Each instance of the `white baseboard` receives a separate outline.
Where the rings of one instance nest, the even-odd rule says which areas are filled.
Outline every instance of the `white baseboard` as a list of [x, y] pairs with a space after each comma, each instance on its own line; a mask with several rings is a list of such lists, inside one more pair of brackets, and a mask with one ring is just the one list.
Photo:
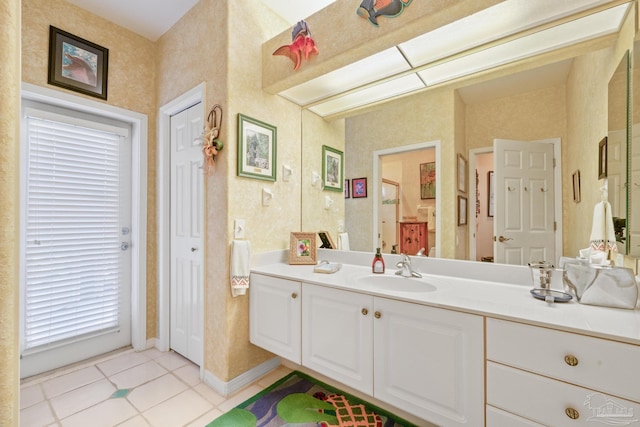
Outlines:
[[153, 348], [157, 348], [157, 342], [158, 342], [157, 338], [149, 338], [148, 340], [147, 338], [146, 344], [144, 349], [147, 350]]
[[225, 397], [237, 391], [280, 366], [281, 362], [279, 357], [275, 357], [249, 370], [227, 382], [225, 382], [219, 379], [209, 371], [205, 370], [203, 381], [220, 395]]

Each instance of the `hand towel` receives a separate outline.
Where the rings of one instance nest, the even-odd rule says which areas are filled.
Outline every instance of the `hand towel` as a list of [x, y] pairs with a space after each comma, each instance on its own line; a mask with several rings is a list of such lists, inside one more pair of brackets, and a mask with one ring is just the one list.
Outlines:
[[596, 204], [594, 210], [591, 234], [590, 239], [590, 246], [593, 251], [601, 251], [606, 253], [610, 250], [617, 252], [617, 248], [611, 210], [611, 207], [608, 201], [603, 201]]
[[232, 296], [235, 297], [241, 295], [245, 295], [246, 291], [249, 287], [250, 277], [250, 245], [249, 241], [241, 240], [234, 240], [232, 243], [232, 247], [230, 263], [231, 285]]
[[344, 232], [338, 234], [338, 250], [349, 251], [350, 249], [349, 241], [349, 237], [348, 233]]

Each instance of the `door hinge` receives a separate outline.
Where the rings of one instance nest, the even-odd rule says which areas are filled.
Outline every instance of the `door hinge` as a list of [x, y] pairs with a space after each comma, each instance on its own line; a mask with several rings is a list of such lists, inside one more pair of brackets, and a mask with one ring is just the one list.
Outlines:
[[557, 223], [555, 220], [553, 224], [554, 232], [557, 231]]
[[556, 159], [554, 156], [553, 161], [553, 166], [555, 169], [556, 165]]

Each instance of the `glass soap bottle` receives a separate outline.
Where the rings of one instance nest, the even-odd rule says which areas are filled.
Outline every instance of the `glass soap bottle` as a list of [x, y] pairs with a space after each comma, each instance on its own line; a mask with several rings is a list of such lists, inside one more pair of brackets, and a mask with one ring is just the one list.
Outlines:
[[380, 251], [380, 248], [377, 248], [376, 251], [372, 264], [372, 273], [381, 274], [385, 273], [385, 266], [383, 258]]

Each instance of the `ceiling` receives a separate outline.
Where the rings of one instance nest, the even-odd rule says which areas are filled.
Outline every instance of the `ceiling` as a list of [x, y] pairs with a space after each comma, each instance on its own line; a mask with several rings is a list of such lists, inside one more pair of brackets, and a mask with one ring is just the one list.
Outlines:
[[[145, 37], [153, 41], [157, 40], [200, 0], [67, 0], [67, 1]], [[291, 25], [325, 7], [336, 0], [260, 0]]]

